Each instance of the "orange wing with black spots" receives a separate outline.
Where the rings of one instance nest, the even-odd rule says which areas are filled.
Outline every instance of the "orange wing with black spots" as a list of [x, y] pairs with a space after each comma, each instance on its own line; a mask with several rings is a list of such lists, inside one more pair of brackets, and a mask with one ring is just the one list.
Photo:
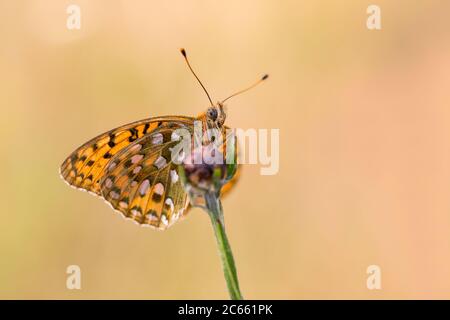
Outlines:
[[[178, 175], [176, 164], [172, 163], [171, 158], [172, 149], [179, 141], [171, 139], [175, 129], [184, 128], [192, 132], [195, 118], [176, 116], [150, 118], [125, 125], [104, 133], [89, 141], [73, 152], [62, 164], [60, 170], [61, 175], [69, 185], [86, 190], [104, 198], [114, 209], [141, 225], [154, 227], [160, 229], [165, 229], [187, 214], [189, 207], [189, 198]], [[226, 194], [238, 180], [239, 172], [222, 188], [222, 195]]]
[[191, 117], [171, 116], [150, 118], [125, 125], [104, 133], [92, 139], [74, 151], [63, 163], [60, 168], [60, 173], [64, 180], [71, 186], [89, 191], [101, 196], [99, 183], [103, 176], [104, 170], [111, 160], [118, 152], [131, 145], [140, 138], [154, 131], [158, 128], [185, 125], [191, 125], [195, 119]]
[[112, 160], [111, 164], [106, 170], [103, 178], [100, 182], [102, 196], [115, 209], [121, 212], [124, 216], [133, 220], [142, 225], [146, 225], [164, 230], [186, 214], [186, 210], [189, 200], [177, 172], [177, 165], [172, 162], [172, 149], [179, 141], [172, 139], [172, 134], [175, 128], [166, 128], [162, 127], [136, 141], [133, 145], [119, 152]]

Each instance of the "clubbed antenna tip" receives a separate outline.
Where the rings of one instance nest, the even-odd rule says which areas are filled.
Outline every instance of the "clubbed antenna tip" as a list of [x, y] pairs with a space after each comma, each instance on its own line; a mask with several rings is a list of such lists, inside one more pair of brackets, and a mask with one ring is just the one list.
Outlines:
[[240, 91], [237, 92], [231, 95], [225, 99], [220, 102], [223, 103], [229, 99], [233, 97], [249, 90], [256, 86], [260, 83], [268, 78], [269, 76], [268, 74], [264, 74], [258, 81], [249, 87]]
[[184, 58], [190, 70], [201, 86], [206, 94], [210, 102], [211, 106], [213, 106], [214, 105], [210, 96], [206, 89], [196, 74], [193, 70], [188, 60], [185, 49], [184, 48], [180, 48], [180, 51]]

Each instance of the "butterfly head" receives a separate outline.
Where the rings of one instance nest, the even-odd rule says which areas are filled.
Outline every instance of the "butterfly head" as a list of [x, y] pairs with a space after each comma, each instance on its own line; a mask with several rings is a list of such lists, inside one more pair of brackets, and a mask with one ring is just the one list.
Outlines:
[[217, 102], [217, 104], [212, 106], [207, 109], [206, 114], [206, 118], [211, 127], [216, 127], [221, 128], [223, 125], [226, 119], [227, 114], [224, 106], [222, 102]]

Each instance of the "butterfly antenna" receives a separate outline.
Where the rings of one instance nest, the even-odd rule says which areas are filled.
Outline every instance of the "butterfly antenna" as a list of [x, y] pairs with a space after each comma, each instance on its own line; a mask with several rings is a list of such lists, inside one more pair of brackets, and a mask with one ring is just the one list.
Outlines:
[[253, 88], [259, 84], [260, 83], [267, 79], [269, 76], [270, 75], [266, 74], [264, 76], [260, 78], [257, 82], [248, 87], [233, 94], [228, 97], [221, 102], [222, 103], [223, 103], [229, 99], [240, 94], [245, 92]]
[[210, 102], [211, 106], [213, 106], [214, 105], [210, 96], [204, 85], [202, 83], [196, 74], [193, 70], [188, 60], [186, 52], [184, 48], [181, 48], [180, 51], [184, 58], [190, 70], [197, 80], [203, 89], [207, 96]]

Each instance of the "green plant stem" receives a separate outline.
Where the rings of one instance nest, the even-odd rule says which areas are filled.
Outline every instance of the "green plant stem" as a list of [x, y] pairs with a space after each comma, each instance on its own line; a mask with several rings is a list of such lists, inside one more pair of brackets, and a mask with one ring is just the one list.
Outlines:
[[205, 194], [206, 207], [212, 223], [222, 263], [224, 274], [227, 284], [231, 300], [242, 300], [243, 298], [240, 291], [238, 279], [235, 264], [230, 246], [226, 234], [225, 230], [222, 206], [219, 198], [213, 192]]

